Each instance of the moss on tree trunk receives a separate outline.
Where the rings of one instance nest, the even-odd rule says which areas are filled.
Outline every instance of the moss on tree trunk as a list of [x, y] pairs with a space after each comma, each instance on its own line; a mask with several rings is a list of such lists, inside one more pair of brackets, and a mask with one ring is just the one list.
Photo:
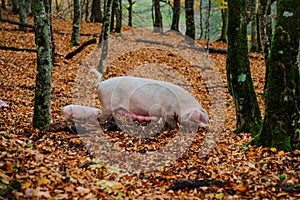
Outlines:
[[266, 112], [262, 129], [260, 134], [255, 141], [256, 144], [275, 148], [283, 150], [292, 150], [292, 147], [299, 148], [300, 126], [300, 99], [299, 66], [299, 62], [297, 59], [299, 47], [300, 33], [300, 22], [299, 18], [300, 14], [300, 8], [298, 0], [278, 0], [276, 24], [273, 39], [272, 37], [271, 51], [267, 61], [267, 68], [268, 72], [266, 94]]
[[228, 43], [227, 68], [227, 76], [229, 88], [230, 93], [233, 97], [235, 105], [237, 122], [237, 126], [236, 133], [245, 132], [256, 133], [259, 131], [261, 124], [261, 116], [254, 89], [250, 71], [250, 66], [248, 53], [246, 29], [247, 28], [246, 15], [246, 10], [247, 0], [228, 0], [228, 12], [229, 16], [228, 21]]
[[44, 0], [33, 0], [34, 21], [35, 27], [35, 40], [37, 48], [37, 64], [36, 85], [35, 92], [34, 107], [33, 126], [36, 128], [40, 128], [44, 126], [49, 124], [51, 120], [51, 99], [52, 77], [52, 57], [51, 38], [50, 21], [48, 16], [45, 11], [45, 7], [48, 1]]

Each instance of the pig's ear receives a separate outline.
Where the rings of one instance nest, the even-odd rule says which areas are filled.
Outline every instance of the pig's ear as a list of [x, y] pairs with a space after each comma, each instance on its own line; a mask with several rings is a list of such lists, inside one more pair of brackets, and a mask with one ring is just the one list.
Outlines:
[[195, 108], [191, 110], [189, 116], [189, 118], [199, 122], [199, 123], [202, 127], [204, 124], [208, 124], [209, 123], [209, 119], [206, 111], [202, 109], [199, 109]]
[[198, 123], [199, 119], [199, 110], [195, 108], [194, 108], [192, 109], [191, 109], [185, 112], [185, 114], [183, 116], [184, 121], [197, 121]]

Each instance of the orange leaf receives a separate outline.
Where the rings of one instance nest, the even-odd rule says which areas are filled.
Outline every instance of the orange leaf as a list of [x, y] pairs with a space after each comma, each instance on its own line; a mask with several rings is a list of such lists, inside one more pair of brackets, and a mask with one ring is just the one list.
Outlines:
[[246, 192], [248, 189], [248, 185], [242, 184], [244, 185], [240, 185], [236, 187], [235, 186], [235, 190], [242, 192]]

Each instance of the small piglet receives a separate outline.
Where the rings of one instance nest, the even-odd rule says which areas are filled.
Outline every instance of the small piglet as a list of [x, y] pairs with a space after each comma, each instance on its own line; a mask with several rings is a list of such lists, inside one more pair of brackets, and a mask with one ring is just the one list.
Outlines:
[[[177, 122], [189, 122], [196, 121], [201, 126], [206, 126], [209, 121], [208, 114], [191, 94], [179, 86], [166, 82], [150, 79], [126, 76], [122, 76], [109, 79], [98, 83], [98, 93], [102, 108], [102, 113], [101, 120], [106, 120], [113, 112], [122, 113], [126, 113], [134, 119], [147, 121], [163, 117], [168, 125], [173, 128], [177, 128]], [[95, 73], [98, 73], [94, 70]]]
[[5, 107], [9, 107], [9, 106], [5, 101], [1, 100], [0, 101], [0, 108]]
[[63, 108], [63, 115], [65, 120], [75, 119], [78, 120], [86, 119], [91, 118], [99, 118], [99, 117], [101, 114], [102, 113], [101, 110], [93, 107], [78, 105], [68, 105]]

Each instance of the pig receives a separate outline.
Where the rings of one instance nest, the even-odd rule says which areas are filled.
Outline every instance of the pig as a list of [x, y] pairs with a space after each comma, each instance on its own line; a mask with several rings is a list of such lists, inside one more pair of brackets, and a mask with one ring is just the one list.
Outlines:
[[[121, 76], [119, 77], [115, 77], [98, 83], [98, 94], [102, 108], [101, 120], [106, 120], [113, 112], [126, 113], [134, 119], [141, 121], [148, 121], [163, 117], [168, 125], [172, 128], [177, 128], [177, 122], [181, 123], [190, 122], [196, 122], [201, 126], [206, 126], [209, 121], [208, 114], [191, 94], [179, 86], [166, 82], [150, 79], [127, 76]], [[93, 71], [99, 78], [99, 72]]]
[[79, 120], [91, 118], [98, 118], [102, 114], [101, 110], [93, 107], [78, 105], [68, 105], [63, 108], [63, 115], [65, 120], [69, 120], [74, 119]]
[[133, 120], [136, 120], [140, 122], [147, 121], [145, 122], [154, 121], [158, 120], [158, 117], [152, 116], [147, 116], [137, 115], [133, 113], [130, 113], [124, 110], [120, 109], [119, 109], [115, 112], [122, 115], [123, 115], [127, 117], [129, 117]]
[[5, 102], [6, 101], [0, 100], [0, 108], [5, 107], [6, 107], [6, 108], [10, 106]]

